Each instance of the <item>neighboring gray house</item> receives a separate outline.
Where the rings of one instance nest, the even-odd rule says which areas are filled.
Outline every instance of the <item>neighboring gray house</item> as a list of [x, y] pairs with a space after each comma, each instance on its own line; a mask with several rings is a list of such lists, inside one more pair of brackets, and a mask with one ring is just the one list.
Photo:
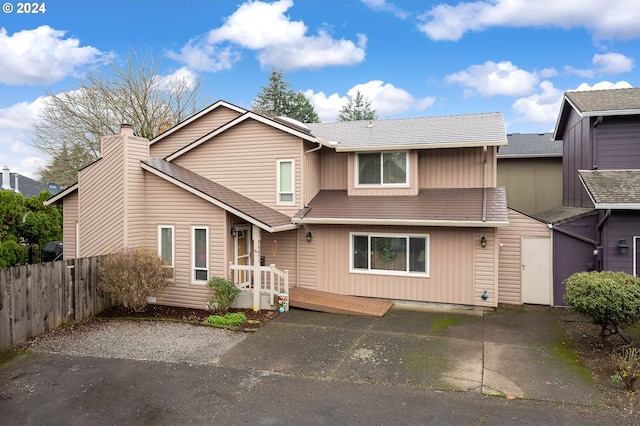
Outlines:
[[0, 189], [5, 190], [10, 190], [22, 194], [26, 199], [34, 196], [45, 190], [46, 190], [45, 184], [42, 183], [17, 173], [11, 173], [8, 166], [3, 166], [2, 173], [0, 176]]
[[574, 272], [590, 270], [605, 270], [622, 271], [636, 275], [640, 273], [640, 133], [640, 88], [571, 92], [565, 93], [554, 134], [554, 140], [563, 140], [563, 207], [535, 215], [550, 224], [553, 230], [554, 276], [554, 301], [560, 302], [564, 293], [563, 281]]
[[497, 157], [497, 185], [505, 187], [507, 196], [508, 207], [523, 213], [531, 215], [557, 207], [562, 205], [562, 153], [563, 146], [561, 140], [554, 140], [552, 133], [538, 133], [528, 134], [514, 133], [507, 135], [508, 145], [500, 147]]

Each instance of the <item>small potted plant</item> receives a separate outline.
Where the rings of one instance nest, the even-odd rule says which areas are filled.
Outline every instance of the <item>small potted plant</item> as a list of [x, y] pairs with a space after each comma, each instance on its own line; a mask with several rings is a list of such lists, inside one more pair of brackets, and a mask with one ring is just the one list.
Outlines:
[[288, 294], [284, 293], [280, 293], [279, 292], [278, 297], [279, 313], [283, 313], [288, 310]]

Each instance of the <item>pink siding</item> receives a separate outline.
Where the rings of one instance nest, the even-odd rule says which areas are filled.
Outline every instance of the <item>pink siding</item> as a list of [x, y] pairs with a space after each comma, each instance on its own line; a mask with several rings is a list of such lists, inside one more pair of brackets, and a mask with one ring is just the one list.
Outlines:
[[151, 145], [150, 151], [150, 155], [155, 158], [163, 158], [173, 153], [179, 149], [198, 139], [204, 135], [216, 129], [222, 125], [238, 117], [241, 114], [228, 108], [221, 106], [172, 134]]
[[[236, 191], [265, 205], [281, 212], [292, 216], [302, 207], [301, 182], [303, 146], [300, 139], [256, 121], [247, 120], [222, 133], [213, 139], [178, 158], [174, 162], [218, 183]], [[276, 204], [277, 194], [277, 163], [278, 159], [293, 159], [295, 163], [295, 206], [284, 206]]]
[[192, 239], [191, 234], [193, 226], [208, 226], [210, 254], [209, 263], [209, 276], [226, 276], [229, 259], [226, 248], [232, 244], [226, 221], [226, 215], [223, 210], [173, 185], [154, 175], [147, 173], [146, 177], [147, 229], [146, 234], [149, 247], [158, 248], [158, 225], [173, 225], [175, 234], [175, 257], [174, 261], [175, 271], [174, 284], [165, 291], [162, 296], [157, 299], [157, 303], [179, 306], [199, 308], [204, 309], [208, 293], [207, 285], [192, 282], [191, 276]]
[[140, 246], [145, 244], [147, 230], [146, 227], [145, 173], [140, 166], [140, 160], [147, 160], [149, 157], [149, 145], [148, 140], [140, 138], [136, 138], [129, 136], [125, 138], [125, 180], [127, 184], [125, 190], [125, 235], [124, 246]]
[[[304, 190], [305, 198], [302, 205], [306, 206], [311, 199], [319, 192], [321, 184], [321, 154], [319, 150], [305, 154], [304, 164], [302, 164]], [[311, 144], [305, 143], [305, 151], [315, 148]]]
[[66, 259], [71, 259], [76, 257], [76, 243], [77, 239], [76, 232], [76, 224], [78, 221], [78, 192], [76, 191], [66, 196], [63, 200], [63, 257]]
[[322, 168], [321, 179], [321, 189], [326, 190], [346, 190], [348, 178], [347, 173], [348, 153], [338, 153], [332, 149], [324, 148], [321, 152], [321, 163]]
[[[485, 306], [496, 307], [500, 301], [498, 295], [498, 262], [497, 249], [496, 228], [488, 228], [484, 229], [475, 229], [473, 240], [474, 254], [474, 281], [475, 287], [473, 304], [477, 306]], [[487, 238], [486, 248], [481, 246], [481, 239], [483, 235]], [[482, 296], [486, 291], [487, 299], [483, 301]]]
[[87, 257], [104, 254], [124, 248], [124, 179], [125, 175], [123, 165], [124, 159], [122, 147], [123, 139], [120, 135], [102, 138], [102, 159], [94, 163], [89, 167], [82, 170], [78, 173], [79, 181], [79, 220], [80, 234], [79, 239], [80, 257]]
[[[329, 226], [314, 229], [313, 233], [318, 252], [316, 289], [335, 293], [394, 299], [448, 303], [469, 305], [478, 304], [475, 295], [474, 277], [484, 266], [476, 266], [474, 259], [475, 229], [394, 227], [367, 227]], [[386, 232], [404, 234], [429, 234], [429, 254], [430, 272], [429, 277], [394, 276], [357, 273], [350, 272], [350, 232], [368, 232], [375, 233]], [[305, 271], [301, 278], [301, 285], [313, 287], [313, 278], [311, 272]], [[301, 259], [311, 259], [314, 247], [302, 245], [301, 250]]]
[[464, 187], [468, 188], [479, 187], [496, 187], [496, 147], [488, 147], [486, 154], [486, 164], [484, 160], [485, 156], [482, 148], [459, 148], [424, 150], [419, 152], [419, 188], [447, 188]]
[[523, 236], [542, 237], [547, 237], [551, 238], [551, 230], [544, 224], [523, 214], [509, 208], [509, 226], [498, 228], [497, 233], [499, 248], [498, 298], [500, 303], [511, 304], [522, 304], [521, 287], [521, 270], [522, 266], [521, 253], [521, 241]]

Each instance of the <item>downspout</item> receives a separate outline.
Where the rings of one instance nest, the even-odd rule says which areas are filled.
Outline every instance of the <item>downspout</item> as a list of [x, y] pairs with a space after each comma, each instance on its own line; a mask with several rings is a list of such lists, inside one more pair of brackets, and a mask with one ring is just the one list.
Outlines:
[[597, 156], [597, 147], [598, 143], [597, 132], [597, 127], [603, 120], [603, 116], [598, 116], [594, 122], [592, 128], [593, 126], [592, 149], [592, 167], [593, 171], [598, 169]]
[[482, 222], [486, 222], [487, 197], [487, 181], [486, 183], [487, 175], [487, 146], [483, 146], [483, 184], [482, 207]]
[[604, 226], [608, 220], [611, 216], [611, 209], [607, 209], [602, 219], [598, 223], [596, 227], [596, 249], [598, 253], [597, 264], [598, 262], [598, 271], [602, 270], [602, 266], [603, 260], [601, 256], [601, 250], [599, 250], [603, 247], [602, 240], [602, 230]]
[[306, 185], [307, 187], [307, 154], [320, 150], [323, 146], [319, 143], [318, 142], [318, 146], [309, 150], [305, 151], [304, 150], [303, 156], [304, 154], [304, 170], [303, 177], [304, 181], [303, 186], [303, 206], [304, 208], [308, 207], [307, 202]]

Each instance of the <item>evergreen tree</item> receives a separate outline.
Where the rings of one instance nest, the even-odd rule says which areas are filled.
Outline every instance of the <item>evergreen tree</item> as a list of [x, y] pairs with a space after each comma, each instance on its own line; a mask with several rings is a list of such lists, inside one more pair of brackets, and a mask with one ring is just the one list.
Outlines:
[[341, 121], [375, 120], [377, 119], [377, 115], [376, 110], [371, 108], [372, 101], [362, 95], [360, 91], [357, 89], [355, 96], [350, 96], [348, 101], [342, 108], [339, 113], [338, 120]]
[[301, 92], [294, 91], [285, 79], [283, 71], [273, 69], [269, 79], [269, 84], [262, 87], [262, 91], [256, 97], [253, 102], [252, 109], [257, 113], [270, 117], [283, 116], [297, 120], [303, 123], [315, 123], [319, 122], [319, 118], [313, 106], [307, 97]]

